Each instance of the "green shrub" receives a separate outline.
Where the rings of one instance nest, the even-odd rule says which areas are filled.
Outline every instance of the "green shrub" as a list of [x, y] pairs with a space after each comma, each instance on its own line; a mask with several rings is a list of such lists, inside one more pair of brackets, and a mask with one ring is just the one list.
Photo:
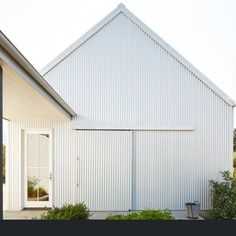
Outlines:
[[233, 176], [236, 180], [236, 152], [234, 152], [234, 156], [233, 163], [234, 171]]
[[223, 180], [222, 182], [210, 180], [211, 191], [212, 203], [213, 208], [210, 212], [210, 218], [213, 219], [231, 219], [236, 218], [236, 179], [234, 179], [231, 175], [229, 171], [223, 171], [225, 172], [221, 172]]
[[233, 144], [234, 144], [233, 149], [236, 154], [236, 129], [234, 129], [234, 133]]
[[236, 152], [234, 152], [234, 156], [233, 163], [234, 168], [236, 168]]
[[53, 207], [50, 211], [49, 209], [46, 213], [42, 214], [40, 219], [43, 220], [85, 220], [89, 218], [90, 214], [90, 213], [87, 207], [84, 203], [80, 203], [75, 205], [67, 204], [63, 205], [61, 208]]
[[106, 217], [106, 220], [173, 220], [176, 218], [172, 216], [170, 211], [168, 210], [163, 211], [157, 210], [144, 210], [138, 213], [133, 213], [126, 215], [113, 215]]

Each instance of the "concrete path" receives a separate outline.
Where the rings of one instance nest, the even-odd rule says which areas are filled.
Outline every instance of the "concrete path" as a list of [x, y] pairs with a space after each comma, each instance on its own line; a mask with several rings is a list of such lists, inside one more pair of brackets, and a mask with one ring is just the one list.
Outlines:
[[[25, 210], [21, 211], [4, 211], [3, 214], [3, 219], [6, 220], [26, 220], [24, 219], [30, 220], [33, 218], [39, 218], [41, 214], [42, 214], [46, 211], [42, 210]], [[91, 212], [92, 216], [89, 218], [92, 220], [103, 220], [109, 215], [115, 215], [119, 214], [126, 215], [130, 213], [131, 212]], [[181, 220], [191, 220], [187, 218], [186, 211], [172, 211], [172, 214], [176, 219]], [[202, 220], [204, 218], [199, 217], [198, 220]]]
[[20, 211], [4, 211], [3, 214], [3, 219], [6, 220], [32, 220], [30, 219], [37, 217], [35, 218], [39, 218], [45, 211], [41, 210], [24, 210]]
[[[132, 213], [130, 212], [91, 212], [92, 216], [89, 218], [92, 220], [103, 220], [109, 215], [126, 215]], [[186, 211], [172, 211], [172, 215], [178, 220], [189, 220], [191, 219], [187, 218], [187, 214]], [[203, 218], [199, 216], [200, 217], [196, 220], [203, 220]]]

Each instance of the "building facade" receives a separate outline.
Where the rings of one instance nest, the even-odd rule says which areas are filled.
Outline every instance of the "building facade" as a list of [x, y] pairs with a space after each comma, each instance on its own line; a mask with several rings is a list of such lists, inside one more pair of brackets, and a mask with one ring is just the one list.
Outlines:
[[[10, 131], [9, 173], [8, 177], [9, 185], [9, 210], [20, 210], [26, 207], [61, 206], [65, 203], [85, 202], [92, 211], [120, 211], [150, 209], [184, 210], [186, 202], [196, 200], [200, 202], [202, 210], [211, 208], [209, 185], [209, 180], [217, 178], [220, 171], [233, 169], [233, 110], [235, 103], [192, 65], [121, 4], [116, 9], [44, 68], [41, 73], [43, 77], [76, 114], [71, 120], [51, 119], [17, 119], [9, 121]], [[30, 188], [35, 176], [37, 177], [33, 194]]]

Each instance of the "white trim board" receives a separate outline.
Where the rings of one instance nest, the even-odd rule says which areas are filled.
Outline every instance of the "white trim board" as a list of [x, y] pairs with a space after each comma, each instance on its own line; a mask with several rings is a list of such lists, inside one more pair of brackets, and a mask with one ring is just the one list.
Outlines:
[[236, 105], [234, 101], [220, 89], [211, 81], [197, 69], [186, 59], [160, 37], [127, 9], [123, 4], [119, 4], [117, 8], [104, 18], [101, 21], [85, 34], [60, 54], [40, 71], [42, 75], [46, 75], [50, 70], [67, 57], [72, 53], [90, 38], [97, 33], [111, 21], [120, 14], [124, 14], [128, 19], [138, 27], [146, 34], [150, 37], [165, 50], [172, 56], [182, 64], [185, 68], [191, 72], [202, 82], [217, 95], [222, 99], [229, 105], [233, 107]]
[[195, 127], [194, 126], [190, 126], [172, 125], [171, 126], [165, 125], [166, 126], [158, 125], [149, 126], [137, 125], [125, 125], [127, 126], [121, 125], [117, 125], [119, 126], [113, 125], [90, 125], [82, 125], [77, 123], [79, 122], [72, 122], [71, 124], [71, 128], [75, 130], [118, 130], [140, 130], [167, 131], [194, 131], [195, 129]]
[[49, 93], [33, 79], [32, 78], [24, 69], [23, 70], [19, 64], [18, 64], [10, 57], [5, 53], [2, 51], [0, 51], [0, 63], [2, 60], [3, 64], [3, 69], [5, 65], [16, 72], [22, 80], [23, 80], [29, 85], [46, 100], [51, 104], [59, 111], [63, 114], [70, 120], [71, 119], [71, 115], [52, 97]]

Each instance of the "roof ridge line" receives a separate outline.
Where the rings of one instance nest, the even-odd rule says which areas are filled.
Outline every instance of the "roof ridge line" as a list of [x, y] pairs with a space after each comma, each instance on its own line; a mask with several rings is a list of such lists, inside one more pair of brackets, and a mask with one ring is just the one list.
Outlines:
[[122, 3], [118, 4], [117, 8], [126, 8], [124, 4], [121, 2]]

